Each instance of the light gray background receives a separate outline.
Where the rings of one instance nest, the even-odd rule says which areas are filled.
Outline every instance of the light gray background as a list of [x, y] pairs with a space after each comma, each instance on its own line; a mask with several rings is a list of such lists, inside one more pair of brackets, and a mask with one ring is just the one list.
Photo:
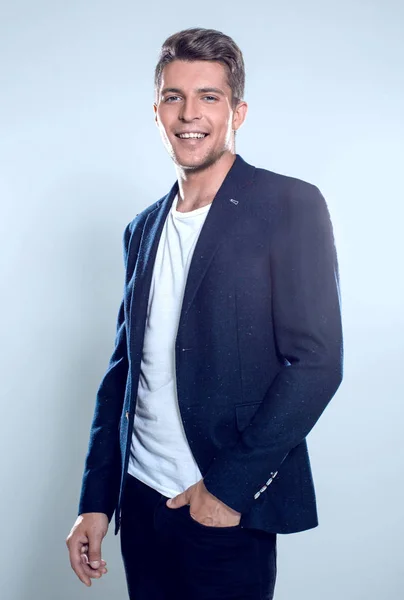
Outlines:
[[400, 1], [344, 1], [236, 2], [152, 2], [141, 5], [127, 1], [2, 1], [0, 12], [0, 112], [1, 414], [0, 425], [1, 497], [0, 592], [3, 600], [65, 600], [126, 598], [126, 589], [117, 536], [110, 530], [103, 547], [110, 572], [88, 590], [70, 570], [65, 539], [75, 519], [81, 478], [96, 390], [112, 351], [116, 314], [123, 286], [122, 232], [138, 211], [168, 192], [176, 176], [153, 121], [153, 71], [161, 43], [171, 33], [190, 26], [214, 27], [232, 35], [245, 54], [249, 115], [238, 136], [237, 151], [252, 164], [305, 179], [318, 185], [327, 199], [334, 224], [340, 262], [346, 356], [344, 382], [308, 439], [318, 500], [320, 527], [303, 533], [279, 537], [277, 600], [397, 600], [402, 594], [403, 562], [403, 287], [403, 29], [403, 9]]

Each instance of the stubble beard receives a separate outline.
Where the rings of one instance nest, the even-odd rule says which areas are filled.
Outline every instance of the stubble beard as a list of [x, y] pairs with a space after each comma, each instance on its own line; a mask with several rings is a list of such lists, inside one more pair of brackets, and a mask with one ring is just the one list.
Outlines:
[[188, 173], [195, 173], [204, 171], [212, 166], [226, 153], [227, 149], [223, 148], [221, 151], [213, 150], [203, 157], [200, 162], [188, 164], [183, 161], [180, 162], [173, 149], [170, 153], [173, 160], [176, 165]]

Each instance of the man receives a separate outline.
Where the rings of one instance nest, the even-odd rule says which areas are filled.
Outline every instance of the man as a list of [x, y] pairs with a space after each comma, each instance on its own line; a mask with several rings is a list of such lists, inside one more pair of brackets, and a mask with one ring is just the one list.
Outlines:
[[276, 535], [316, 528], [318, 521], [306, 439], [342, 380], [342, 340], [338, 266], [331, 223], [324, 198], [314, 185], [249, 165], [235, 151], [235, 134], [246, 118], [243, 56], [232, 39], [218, 31], [195, 28], [176, 33], [165, 41], [155, 73], [155, 119], [165, 145], [175, 165], [177, 180], [168, 194], [136, 216], [124, 232], [126, 276], [123, 300], [119, 311], [115, 349], [98, 392], [82, 486], [79, 515], [67, 539], [72, 568], [86, 585], [106, 572], [106, 563], [101, 558], [101, 542], [115, 511], [115, 534], [121, 529], [121, 546], [130, 597], [139, 600], [253, 600], [273, 598], [276, 574]]

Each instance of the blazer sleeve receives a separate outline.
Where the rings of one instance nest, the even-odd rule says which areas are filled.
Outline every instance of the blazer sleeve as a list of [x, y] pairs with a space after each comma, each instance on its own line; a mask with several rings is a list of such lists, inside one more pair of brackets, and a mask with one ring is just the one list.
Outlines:
[[261, 493], [265, 493], [289, 452], [304, 440], [319, 418], [341, 383], [343, 371], [343, 347], [338, 263], [331, 221], [325, 200], [317, 187], [299, 180], [284, 200], [280, 211], [281, 217], [271, 245], [271, 265], [270, 269], [274, 331], [278, 352], [285, 362], [268, 390], [247, 428], [243, 430], [235, 446], [222, 449], [214, 458], [204, 478], [204, 483], [209, 492], [237, 511], [243, 513], [250, 509]]
[[[118, 499], [121, 470], [119, 442], [119, 422], [121, 415], [125, 393], [128, 370], [127, 339], [124, 312], [124, 301], [122, 300], [118, 312], [114, 350], [109, 361], [108, 367], [97, 392], [94, 413], [90, 431], [88, 451], [86, 456], [79, 503], [78, 514], [93, 512], [99, 512], [106, 513], [110, 522]], [[123, 248], [125, 268], [127, 267], [128, 247], [131, 231], [128, 223], [123, 236]]]

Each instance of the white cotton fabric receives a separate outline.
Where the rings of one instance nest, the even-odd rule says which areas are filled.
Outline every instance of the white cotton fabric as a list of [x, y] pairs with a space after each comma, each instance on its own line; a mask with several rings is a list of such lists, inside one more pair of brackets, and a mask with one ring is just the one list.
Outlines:
[[167, 497], [173, 497], [201, 479], [202, 475], [192, 454], [184, 431], [178, 405], [175, 369], [175, 344], [185, 285], [191, 260], [197, 240], [211, 204], [186, 213], [177, 211], [177, 195], [166, 219], [159, 242], [153, 273], [149, 298], [140, 376], [128, 471], [132, 475]]

